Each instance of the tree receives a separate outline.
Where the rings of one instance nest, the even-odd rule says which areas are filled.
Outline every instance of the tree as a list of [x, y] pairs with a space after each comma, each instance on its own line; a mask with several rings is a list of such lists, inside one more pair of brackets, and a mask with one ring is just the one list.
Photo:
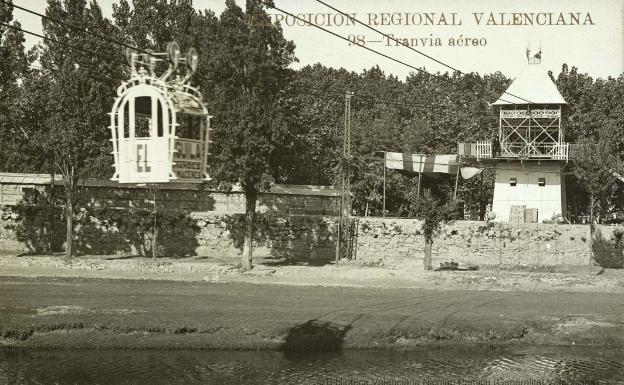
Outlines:
[[23, 126], [25, 117], [23, 105], [26, 98], [24, 91], [24, 81], [32, 71], [29, 67], [35, 59], [34, 52], [25, 53], [24, 44], [24, 34], [18, 30], [21, 26], [18, 21], [13, 21], [13, 8], [9, 3], [0, 2], [0, 22], [10, 26], [0, 25], [0, 142], [2, 149], [0, 153], [0, 167], [1, 171], [21, 172], [36, 171], [38, 165], [42, 164], [43, 158], [40, 152], [33, 151], [32, 145]]
[[425, 241], [424, 257], [423, 261], [425, 270], [432, 270], [432, 247], [435, 235], [440, 229], [442, 225], [451, 221], [457, 218], [457, 207], [454, 201], [443, 202], [442, 199], [437, 198], [432, 194], [430, 190], [426, 189], [420, 193], [412, 196], [413, 205], [410, 212], [419, 219], [423, 221], [422, 228], [423, 234]]
[[[121, 40], [142, 50], [150, 49], [159, 52], [165, 52], [168, 42], [175, 41], [183, 48], [195, 47], [201, 51], [202, 42], [214, 40], [214, 34], [197, 33], [197, 27], [200, 23], [200, 19], [211, 19], [214, 15], [207, 12], [205, 18], [198, 14], [192, 5], [192, 1], [184, 0], [132, 0], [132, 8], [127, 0], [122, 0], [117, 4], [113, 4], [113, 16], [116, 26], [120, 29]], [[201, 79], [201, 76], [196, 76], [196, 79]]]
[[[42, 42], [41, 53], [41, 73], [39, 79], [46, 86], [39, 86], [30, 96], [46, 109], [41, 122], [33, 120], [29, 124], [32, 134], [53, 160], [55, 168], [63, 177], [66, 224], [66, 258], [72, 258], [73, 226], [74, 208], [77, 202], [80, 182], [88, 177], [110, 176], [110, 165], [109, 122], [108, 116], [118, 84], [122, 78], [122, 51], [120, 47], [107, 41], [67, 27], [43, 18], [43, 31], [47, 39]], [[93, 0], [88, 7], [85, 0], [49, 0], [46, 15], [74, 26], [105, 36], [114, 37], [118, 36], [117, 30], [109, 20], [104, 18], [97, 2]]]
[[598, 205], [600, 214], [604, 214], [607, 207], [607, 203], [609, 196], [617, 182], [613, 174], [617, 163], [612, 155], [612, 145], [610, 142], [603, 140], [596, 142], [590, 139], [582, 139], [579, 143], [573, 157], [574, 164], [573, 169], [574, 175], [589, 194], [589, 203], [590, 223], [594, 223], [594, 213]]
[[[294, 44], [284, 39], [280, 25], [271, 25], [263, 5], [253, 0], [247, 1], [245, 13], [233, 0], [226, 0], [226, 8], [220, 17], [218, 45], [215, 60], [216, 70], [223, 74], [223, 80], [216, 91], [214, 148], [218, 162], [214, 170], [217, 179], [239, 181], [246, 198], [244, 243], [240, 269], [244, 271], [252, 268], [252, 245], [255, 222], [255, 212], [258, 195], [265, 182], [270, 179], [274, 155], [278, 148], [285, 144], [287, 129], [283, 112], [284, 92], [289, 73], [287, 66], [294, 61]], [[254, 23], [246, 23], [248, 15], [253, 16]]]

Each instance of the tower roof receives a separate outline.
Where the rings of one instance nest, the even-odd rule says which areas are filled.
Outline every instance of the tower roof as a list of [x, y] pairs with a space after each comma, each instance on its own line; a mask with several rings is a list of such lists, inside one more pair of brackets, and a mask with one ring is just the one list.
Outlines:
[[538, 104], [567, 104], [548, 74], [539, 64], [529, 64], [513, 81], [506, 91], [493, 105], [515, 105]]

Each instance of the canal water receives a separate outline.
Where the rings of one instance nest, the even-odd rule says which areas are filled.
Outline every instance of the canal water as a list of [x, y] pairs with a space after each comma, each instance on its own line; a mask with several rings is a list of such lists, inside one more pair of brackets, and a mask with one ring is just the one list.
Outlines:
[[624, 351], [595, 348], [573, 348], [530, 347], [496, 348], [456, 347], [452, 348], [423, 348], [419, 351], [401, 352], [379, 351], [346, 351], [326, 353], [305, 353], [258, 351], [175, 351], [134, 350], [78, 351], [46, 350], [37, 351], [17, 350], [0, 350], [0, 384], [137, 384], [282, 384], [391, 385], [423, 384], [428, 385], [472, 385], [624, 384]]

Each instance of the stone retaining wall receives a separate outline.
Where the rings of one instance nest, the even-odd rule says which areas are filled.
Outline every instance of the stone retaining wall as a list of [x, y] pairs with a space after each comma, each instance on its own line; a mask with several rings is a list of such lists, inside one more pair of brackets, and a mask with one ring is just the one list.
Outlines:
[[[513, 266], [524, 265], [586, 265], [590, 263], [590, 253], [588, 241], [591, 227], [584, 225], [572, 225], [500, 223], [489, 223], [470, 221], [457, 221], [442, 227], [441, 233], [435, 237], [433, 248], [433, 261], [435, 267], [441, 262], [453, 260], [465, 264]], [[422, 259], [424, 244], [420, 220], [410, 219], [361, 218], [358, 239], [358, 258], [373, 265], [377, 261], [415, 259]]]
[[[244, 215], [236, 213], [163, 211], [158, 214], [159, 229], [158, 234], [159, 255], [174, 257], [200, 256], [233, 261], [238, 259], [243, 245]], [[269, 213], [258, 213], [254, 241], [254, 256], [258, 258], [292, 262], [301, 261], [316, 264], [328, 263], [334, 256], [334, 219], [330, 217], [309, 215], [276, 215]], [[154, 214], [149, 210], [108, 208], [101, 209], [83, 208], [76, 213], [74, 247], [79, 254], [108, 254], [150, 256], [154, 221]], [[65, 223], [61, 209], [28, 206], [22, 207], [3, 206], [0, 212], [0, 251], [7, 253], [36, 253], [47, 252], [51, 249], [62, 250], [65, 239]]]
[[[451, 261], [482, 266], [522, 266], [587, 265], [592, 263], [589, 244], [590, 225], [578, 225], [489, 223], [470, 221], [457, 221], [444, 227], [434, 240], [433, 255], [434, 267], [445, 261]], [[254, 256], [268, 263], [295, 263], [326, 264], [334, 260], [336, 228], [334, 217], [315, 215], [288, 215], [259, 212], [254, 240]], [[243, 242], [244, 219], [242, 214], [221, 212], [184, 212], [175, 210], [162, 212], [159, 217], [159, 249], [162, 256], [181, 257], [196, 255], [231, 262], [238, 261]], [[150, 255], [154, 216], [151, 211], [139, 209], [97, 208], [82, 208], [76, 215], [76, 250], [83, 254]], [[359, 218], [357, 241], [357, 263], [364, 265], [394, 265], [404, 262], [422, 264], [424, 241], [420, 221], [406, 218], [369, 218]], [[0, 249], [5, 252], [46, 252], [51, 240], [56, 249], [61, 249], [64, 238], [63, 213], [58, 209], [52, 210], [39, 207], [5, 207], [1, 210], [0, 225]], [[593, 253], [595, 262], [608, 267], [622, 267], [624, 227], [596, 226], [593, 232]]]

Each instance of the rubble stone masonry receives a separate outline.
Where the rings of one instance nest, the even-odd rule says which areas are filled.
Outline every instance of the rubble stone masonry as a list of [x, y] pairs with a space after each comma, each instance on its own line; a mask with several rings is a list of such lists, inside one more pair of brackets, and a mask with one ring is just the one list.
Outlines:
[[[517, 266], [585, 265], [595, 263], [609, 267], [622, 267], [624, 227], [573, 225], [505, 223], [490, 223], [471, 221], [456, 221], [443, 226], [435, 238], [433, 248], [433, 265], [452, 260], [467, 265], [512, 267]], [[239, 193], [227, 194], [211, 192], [165, 190], [158, 193], [159, 255], [171, 257], [198, 256], [236, 263], [242, 250], [244, 222], [244, 196]], [[266, 262], [324, 264], [329, 263], [335, 258], [336, 219], [333, 215], [337, 197], [275, 194], [263, 194], [259, 200], [253, 257]], [[85, 191], [75, 217], [75, 248], [79, 254], [108, 254], [150, 256], [154, 219], [149, 190], [137, 188], [116, 189], [109, 186], [93, 186]], [[44, 186], [26, 186], [16, 183], [1, 186], [4, 201], [0, 211], [0, 253], [37, 253], [63, 250], [65, 225], [62, 208], [48, 205]], [[422, 263], [424, 244], [420, 221], [415, 219], [367, 217], [357, 219], [356, 262], [365, 265], [396, 265], [406, 262]]]

